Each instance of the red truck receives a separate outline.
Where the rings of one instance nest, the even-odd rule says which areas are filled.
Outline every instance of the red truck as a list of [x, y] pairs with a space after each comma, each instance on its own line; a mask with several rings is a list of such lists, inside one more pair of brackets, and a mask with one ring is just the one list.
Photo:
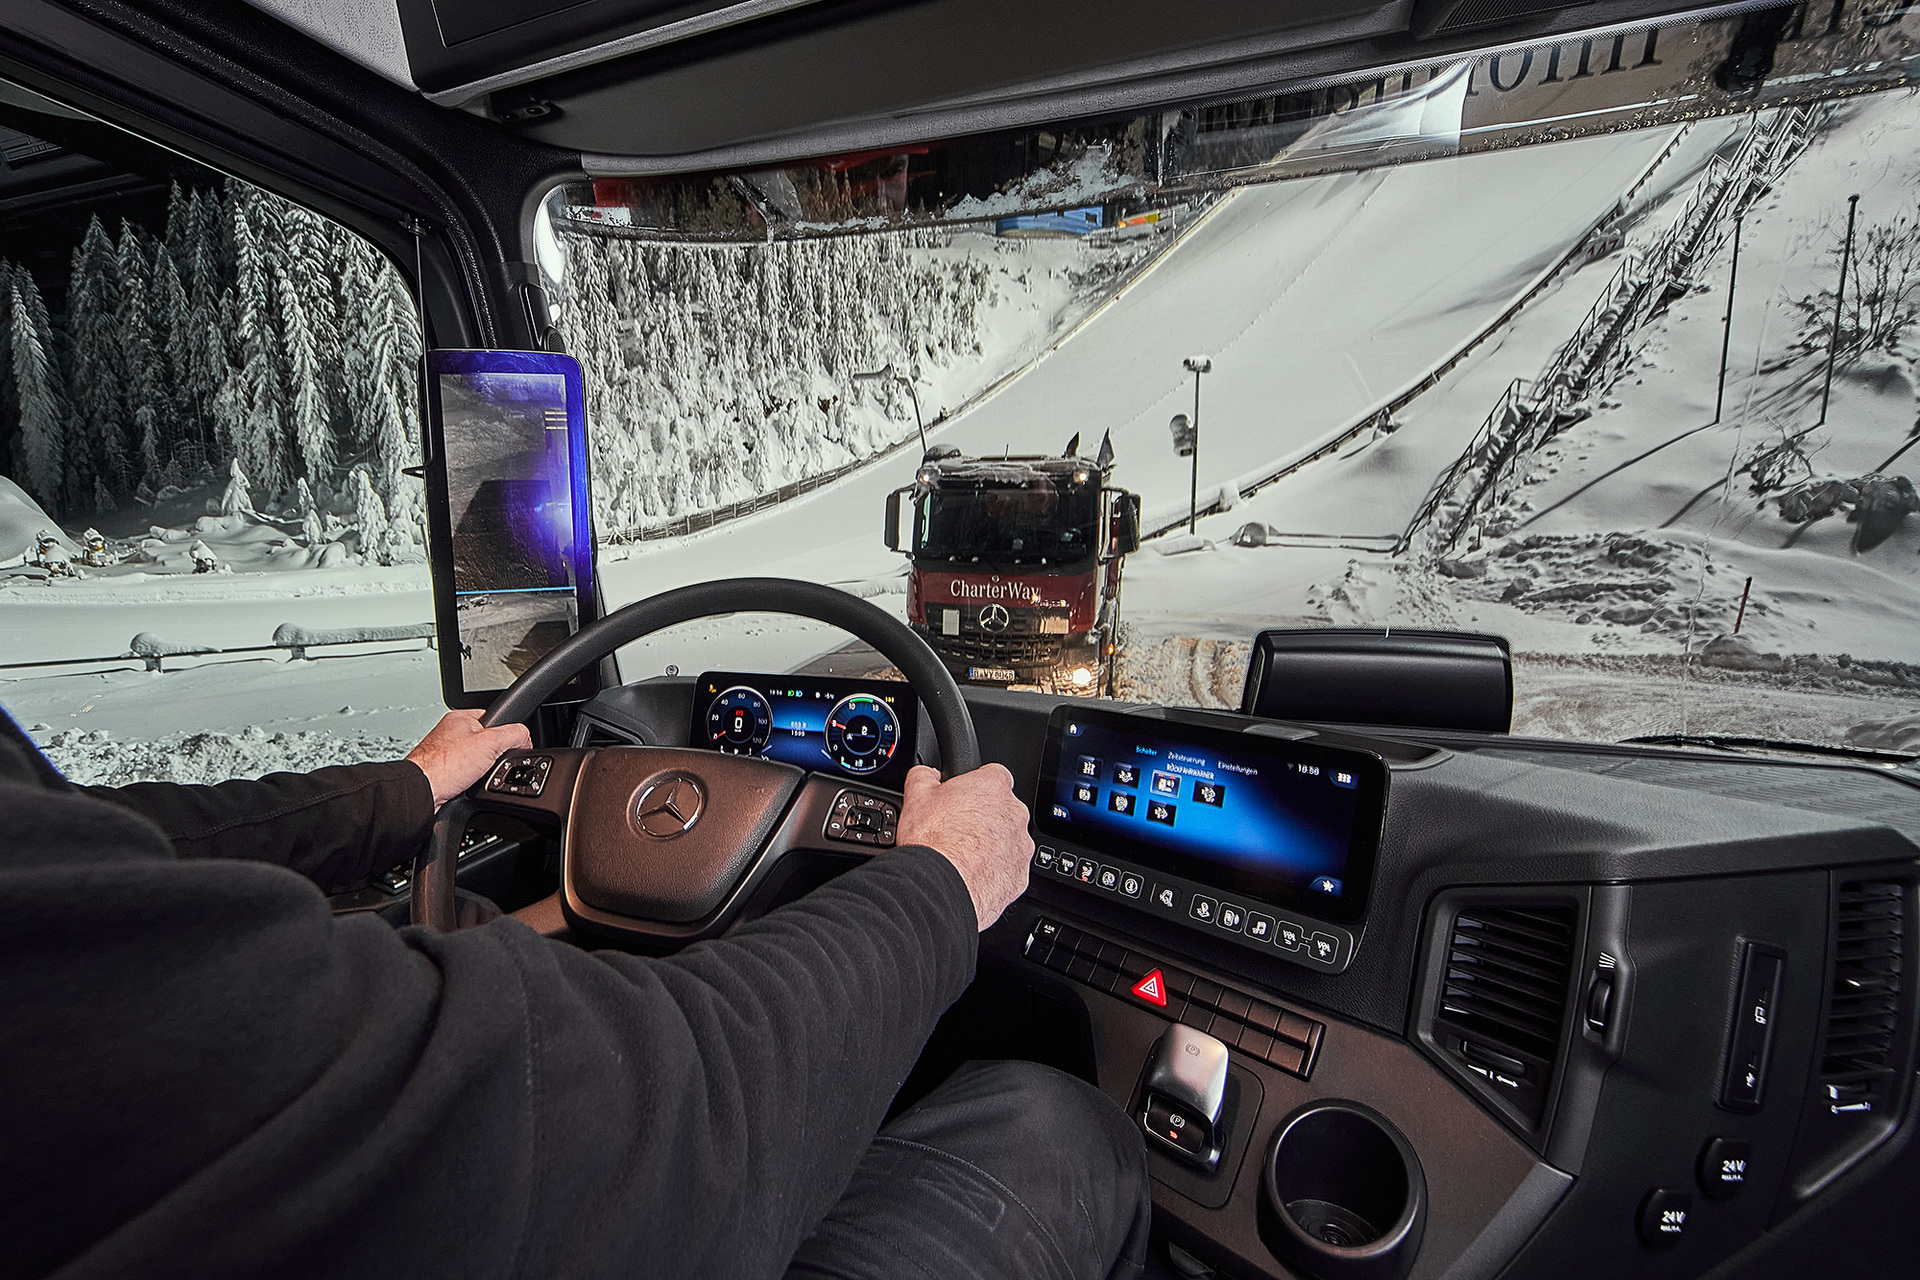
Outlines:
[[[885, 545], [911, 557], [908, 620], [960, 680], [989, 684], [1060, 684], [1079, 689], [1107, 689], [1111, 679], [1124, 557], [1139, 547], [1139, 496], [1108, 486], [1113, 454], [1107, 442], [1093, 461], [1077, 456], [1077, 437], [1063, 456], [966, 457], [951, 447], [928, 449], [913, 484], [888, 496]], [[901, 546], [901, 498], [911, 507], [909, 545]]]

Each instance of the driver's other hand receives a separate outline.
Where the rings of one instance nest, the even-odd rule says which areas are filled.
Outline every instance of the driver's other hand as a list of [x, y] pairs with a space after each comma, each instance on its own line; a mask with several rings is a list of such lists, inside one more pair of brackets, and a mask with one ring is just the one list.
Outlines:
[[972, 772], [944, 781], [933, 767], [915, 766], [907, 776], [898, 833], [898, 844], [930, 846], [948, 858], [960, 872], [972, 896], [980, 930], [986, 930], [1025, 889], [1034, 846], [1028, 830], [1029, 810], [1013, 793], [1013, 778], [1005, 767], [993, 762]]
[[524, 724], [513, 724], [489, 728], [480, 725], [483, 710], [450, 710], [405, 758], [421, 769], [430, 783], [436, 810], [480, 780], [503, 752], [530, 747], [530, 733]]

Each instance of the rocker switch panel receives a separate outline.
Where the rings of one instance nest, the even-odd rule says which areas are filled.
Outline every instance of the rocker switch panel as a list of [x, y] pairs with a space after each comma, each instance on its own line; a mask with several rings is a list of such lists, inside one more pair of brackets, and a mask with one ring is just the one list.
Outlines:
[[1765, 944], [1746, 942], [1744, 946], [1733, 1024], [1729, 1034], [1727, 1060], [1718, 1100], [1723, 1108], [1742, 1112], [1755, 1112], [1761, 1109], [1786, 953]]

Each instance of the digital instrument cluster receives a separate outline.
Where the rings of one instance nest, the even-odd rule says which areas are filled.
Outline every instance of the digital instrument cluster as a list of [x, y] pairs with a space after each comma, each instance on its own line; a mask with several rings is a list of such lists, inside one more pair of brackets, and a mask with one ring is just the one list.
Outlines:
[[917, 703], [910, 686], [902, 682], [720, 672], [706, 672], [696, 680], [689, 743], [730, 754], [755, 756], [896, 789], [902, 786], [913, 761], [917, 724]]

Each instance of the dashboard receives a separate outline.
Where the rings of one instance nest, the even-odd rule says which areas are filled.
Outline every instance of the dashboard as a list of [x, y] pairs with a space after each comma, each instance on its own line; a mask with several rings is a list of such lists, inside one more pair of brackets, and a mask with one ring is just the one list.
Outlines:
[[821, 773], [898, 790], [914, 762], [919, 707], [910, 685], [895, 681], [706, 671], [695, 680], [688, 744], [725, 753], [780, 761]]
[[[1417, 1280], [1905, 1273], [1915, 1257], [1902, 1225], [1920, 1179], [1914, 1065], [1920, 1014], [1920, 771], [1651, 747], [1296, 725], [1232, 713], [1108, 704], [1016, 691], [965, 690], [985, 757], [1007, 766], [1035, 812], [1029, 889], [981, 939], [979, 975], [924, 1051], [928, 1079], [971, 1057], [1031, 1057], [1093, 1081], [1146, 1127], [1157, 1232], [1224, 1276], [1264, 1280], [1379, 1275]], [[771, 757], [776, 747], [858, 789], [896, 786], [918, 745], [911, 695], [878, 682], [716, 673], [610, 689], [584, 707], [574, 740], [689, 745]], [[1328, 1179], [1344, 1168], [1366, 1185], [1422, 1188], [1390, 1267], [1355, 1267], [1356, 1254], [1286, 1227], [1289, 1202], [1351, 1208], [1345, 1231], [1378, 1209]], [[1218, 1049], [1225, 1086], [1201, 1161], [1151, 1087], [1163, 1046], [1196, 1032]], [[860, 725], [845, 767], [826, 742], [837, 707], [845, 744], [857, 695], [879, 698], [899, 722], [890, 751]], [[796, 879], [814, 854], [796, 847], [765, 880]]]

